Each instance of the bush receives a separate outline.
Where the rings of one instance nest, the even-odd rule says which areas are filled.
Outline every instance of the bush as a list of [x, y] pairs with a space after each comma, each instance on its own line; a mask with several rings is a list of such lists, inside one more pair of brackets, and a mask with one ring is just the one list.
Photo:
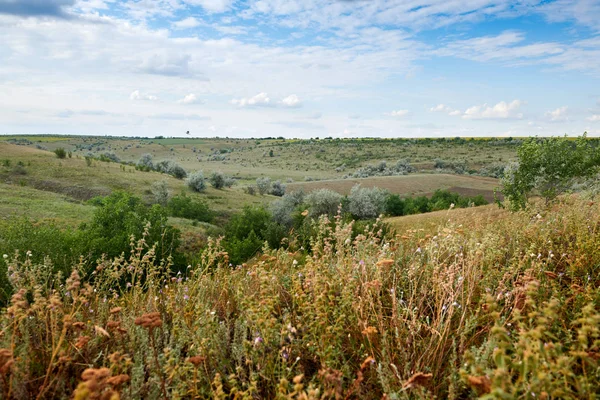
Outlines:
[[197, 171], [192, 173], [191, 173], [189, 177], [187, 178], [186, 183], [193, 191], [198, 192], [203, 192], [206, 188], [206, 182], [202, 171]]
[[253, 195], [253, 197], [256, 193], [256, 187], [252, 185], [250, 185], [245, 187], [244, 186], [244, 191], [246, 194]]
[[54, 152], [57, 158], [61, 159], [65, 159], [67, 155], [67, 153], [65, 149], [61, 147], [60, 147], [56, 149], [55, 148]]
[[170, 160], [165, 160], [156, 164], [156, 170], [160, 172], [168, 174], [178, 179], [184, 179], [187, 175], [185, 169], [178, 164]]
[[361, 188], [360, 185], [356, 185], [351, 189], [351, 193], [348, 197], [349, 203], [349, 210], [352, 215], [359, 219], [363, 219], [376, 218], [384, 212], [386, 203], [387, 193], [385, 190], [376, 187], [372, 188]]
[[303, 202], [305, 197], [304, 193], [301, 189], [300, 191], [296, 191], [283, 195], [283, 197], [272, 202], [270, 206], [273, 221], [290, 229], [294, 221], [293, 214]]
[[257, 178], [256, 183], [257, 188], [260, 194], [263, 195], [269, 192], [269, 191], [271, 187], [271, 179], [268, 177], [259, 177], [261, 178]]
[[237, 183], [235, 179], [233, 177], [225, 176], [224, 181], [224, 186], [228, 188], [230, 188], [236, 184]]
[[152, 154], [146, 153], [141, 156], [136, 165], [137, 165], [138, 169], [140, 169], [146, 171], [150, 171], [154, 169], [153, 158]]
[[222, 189], [225, 185], [225, 177], [222, 172], [214, 172], [210, 175], [209, 180], [210, 184], [216, 189]]
[[484, 176], [496, 178], [501, 178], [504, 176], [504, 172], [507, 166], [507, 164], [496, 162], [485, 166], [480, 169], [479, 174], [479, 175]]
[[200, 200], [195, 200], [183, 193], [181, 195], [175, 196], [168, 202], [168, 211], [171, 216], [206, 222], [211, 222], [213, 218], [213, 214], [210, 209], [207, 203]]
[[154, 197], [154, 202], [163, 206], [167, 206], [170, 197], [170, 193], [167, 182], [163, 180], [164, 181], [158, 181], [153, 183], [151, 189], [152, 193]]
[[401, 216], [405, 215], [405, 203], [403, 199], [399, 195], [395, 194], [392, 194], [387, 197], [386, 202], [386, 213], [391, 216]]
[[306, 196], [305, 200], [309, 208], [310, 215], [314, 217], [325, 214], [330, 215], [335, 215], [337, 212], [339, 207], [342, 202], [343, 196], [336, 192], [329, 189], [320, 189], [310, 193]]
[[464, 161], [450, 161], [437, 158], [434, 163], [434, 168], [441, 170], [447, 170], [453, 172], [457, 174], [463, 174], [467, 172], [467, 163]]
[[116, 162], [116, 163], [120, 162], [120, 158], [113, 152], [104, 152], [104, 153], [100, 155], [99, 159], [100, 161], [109, 162]]
[[109, 196], [102, 198], [96, 198], [92, 203], [99, 204], [90, 223], [84, 227], [83, 232], [86, 236], [87, 247], [93, 260], [100, 258], [103, 253], [108, 257], [117, 257], [122, 253], [129, 254], [130, 248], [130, 239], [132, 235], [136, 238], [142, 238], [145, 234], [145, 241], [150, 245], [158, 244], [156, 253], [160, 260], [172, 254], [177, 260], [176, 251], [179, 241], [179, 231], [167, 224], [167, 210], [158, 204], [149, 208], [145, 206], [139, 198], [123, 191], [117, 191]]
[[271, 214], [263, 208], [246, 206], [241, 213], [233, 216], [225, 228], [225, 239], [224, 246], [228, 253], [231, 261], [234, 265], [247, 260], [260, 250], [266, 239], [266, 234], [271, 222]]
[[271, 187], [270, 194], [281, 197], [285, 194], [286, 189], [286, 185], [281, 183], [282, 182], [278, 180], [274, 182], [273, 182]]

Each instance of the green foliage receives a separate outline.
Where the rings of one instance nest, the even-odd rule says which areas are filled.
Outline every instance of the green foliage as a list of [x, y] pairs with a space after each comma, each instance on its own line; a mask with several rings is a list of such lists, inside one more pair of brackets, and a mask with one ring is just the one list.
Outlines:
[[162, 259], [170, 255], [176, 255], [180, 234], [178, 230], [167, 224], [167, 210], [163, 207], [156, 204], [149, 208], [144, 205], [139, 198], [125, 192], [118, 191], [108, 196], [94, 201], [98, 205], [91, 222], [83, 227], [83, 232], [87, 238], [87, 246], [93, 259], [100, 258], [103, 253], [108, 257], [116, 257], [124, 253], [128, 253], [130, 249], [131, 237], [140, 238], [145, 236], [145, 241], [150, 245], [157, 244], [157, 253]]
[[110, 151], [109, 152], [105, 152], [101, 154], [98, 158], [100, 161], [107, 162], [116, 162], [116, 163], [120, 162], [120, 158], [114, 152]]
[[55, 148], [54, 152], [57, 158], [61, 159], [65, 159], [67, 155], [67, 153], [65, 149], [61, 147], [60, 147], [56, 149]]
[[387, 197], [386, 202], [385, 209], [387, 214], [391, 216], [399, 216], [406, 215], [405, 210], [405, 203], [403, 199], [397, 194], [392, 194]]
[[184, 168], [175, 162], [171, 160], [162, 160], [154, 166], [156, 171], [168, 174], [178, 179], [182, 179], [187, 177], [187, 173]]
[[464, 208], [474, 206], [479, 206], [489, 204], [482, 195], [472, 196], [463, 196], [457, 193], [450, 192], [446, 190], [436, 190], [430, 199], [425, 196], [409, 197], [403, 199], [398, 195], [393, 194], [388, 196], [386, 200], [385, 209], [388, 215], [393, 216], [398, 216], [425, 213], [433, 211], [446, 210], [452, 207], [459, 208]]
[[225, 186], [225, 182], [226, 180], [224, 174], [221, 172], [218, 171], [214, 172], [210, 175], [209, 180], [210, 184], [216, 189], [221, 189]]
[[211, 222], [213, 218], [213, 214], [206, 202], [200, 200], [196, 200], [184, 193], [180, 195], [172, 197], [168, 203], [168, 207], [167, 208], [171, 216], [195, 220], [203, 222]]
[[265, 241], [269, 238], [271, 242], [277, 242], [277, 237], [271, 237], [273, 228], [268, 228], [273, 224], [271, 214], [265, 209], [261, 207], [254, 207], [246, 206], [241, 213], [234, 215], [225, 228], [225, 239], [224, 246], [229, 255], [231, 262], [235, 265], [247, 260], [256, 254], [262, 247]]
[[539, 194], [548, 202], [568, 190], [575, 180], [594, 176], [598, 171], [600, 164], [600, 152], [598, 147], [594, 147], [585, 134], [574, 141], [566, 137], [536, 138], [528, 138], [517, 150], [518, 163], [511, 165], [505, 170], [501, 190], [513, 211], [526, 208], [529, 197], [533, 194]]
[[[27, 218], [10, 218], [0, 222], [0, 254], [14, 255], [17, 250], [23, 255], [28, 253], [27, 257], [31, 262], [40, 264], [44, 263], [55, 272], [61, 272], [65, 277], [69, 273], [72, 265], [76, 264], [80, 255], [84, 255], [84, 238], [78, 231], [70, 229], [63, 229], [52, 223], [38, 224]], [[5, 260], [0, 260], [0, 304], [5, 304], [11, 294], [11, 289], [8, 279]], [[51, 261], [45, 258], [51, 256]]]

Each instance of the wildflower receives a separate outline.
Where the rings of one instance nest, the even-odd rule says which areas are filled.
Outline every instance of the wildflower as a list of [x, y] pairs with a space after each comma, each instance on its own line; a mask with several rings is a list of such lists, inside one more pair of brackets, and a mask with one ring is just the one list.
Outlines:
[[32, 256], [32, 252], [31, 251], [27, 251], [26, 254], [27, 257], [31, 257]]
[[6, 259], [8, 259], [8, 255], [7, 254], [3, 254], [3, 258]]
[[129, 282], [127, 282], [126, 286], [127, 288], [131, 288], [132, 286], [133, 285]]
[[263, 338], [259, 336], [254, 339], [254, 345], [256, 346], [262, 343], [263, 343]]

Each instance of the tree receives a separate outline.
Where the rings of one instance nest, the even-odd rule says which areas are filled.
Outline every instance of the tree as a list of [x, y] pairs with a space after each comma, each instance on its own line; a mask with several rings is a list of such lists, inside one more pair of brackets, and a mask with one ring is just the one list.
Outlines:
[[529, 197], [534, 194], [539, 194], [547, 203], [569, 189], [575, 180], [588, 178], [597, 174], [600, 166], [600, 152], [586, 138], [586, 133], [574, 141], [566, 137], [538, 138], [531, 138], [525, 141], [517, 150], [518, 162], [511, 164], [505, 169], [502, 184], [501, 192], [509, 202], [510, 210], [517, 210], [526, 208]]

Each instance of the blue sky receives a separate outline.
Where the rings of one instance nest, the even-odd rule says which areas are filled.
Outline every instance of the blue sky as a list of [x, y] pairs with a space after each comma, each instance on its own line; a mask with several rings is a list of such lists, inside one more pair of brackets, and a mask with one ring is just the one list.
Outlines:
[[184, 136], [188, 129], [195, 136], [250, 137], [346, 137], [365, 136], [394, 137], [570, 135], [600, 135], [600, 0], [121, 0], [0, 0], [0, 133], [54, 133], [153, 136]]

